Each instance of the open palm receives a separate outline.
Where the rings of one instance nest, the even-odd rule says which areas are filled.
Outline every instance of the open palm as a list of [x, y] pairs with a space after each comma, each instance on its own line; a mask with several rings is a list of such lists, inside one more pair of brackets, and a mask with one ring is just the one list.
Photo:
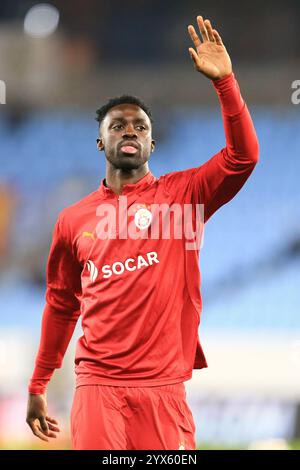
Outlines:
[[209, 78], [213, 80], [220, 79], [228, 75], [232, 72], [232, 67], [230, 58], [219, 34], [216, 30], [212, 28], [210, 21], [207, 18], [204, 22], [202, 16], [198, 16], [197, 21], [201, 35], [202, 41], [200, 39], [192, 25], [187, 26], [191, 38], [195, 46], [196, 50], [193, 48], [189, 48], [189, 52], [194, 62], [195, 68]]

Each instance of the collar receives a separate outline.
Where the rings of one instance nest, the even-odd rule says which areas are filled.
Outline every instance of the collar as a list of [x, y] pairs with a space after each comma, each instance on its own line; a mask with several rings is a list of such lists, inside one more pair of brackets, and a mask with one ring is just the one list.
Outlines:
[[[131, 184], [127, 184], [123, 185], [121, 196], [128, 193], [132, 193], [140, 191], [144, 189], [150, 185], [155, 181], [158, 179], [153, 175], [151, 171], [147, 171], [149, 172], [135, 183]], [[112, 189], [104, 185], [105, 178], [104, 177], [101, 181], [99, 188], [100, 194], [102, 196], [107, 197], [116, 195], [116, 194]]]

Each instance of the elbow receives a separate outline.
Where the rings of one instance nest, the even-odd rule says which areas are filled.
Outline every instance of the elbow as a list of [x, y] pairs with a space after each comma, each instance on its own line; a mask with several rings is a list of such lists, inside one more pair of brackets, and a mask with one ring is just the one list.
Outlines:
[[257, 138], [255, 140], [254, 139], [250, 148], [249, 148], [247, 153], [250, 164], [254, 166], [259, 162], [259, 144]]
[[260, 152], [258, 139], [256, 139], [255, 146], [254, 145], [253, 156], [252, 154], [253, 161], [255, 165], [259, 162], [259, 154]]
[[253, 140], [250, 145], [248, 141], [248, 145], [243, 147], [243, 149], [233, 151], [226, 146], [224, 157], [227, 162], [233, 169], [239, 167], [242, 169], [246, 167], [254, 168], [259, 161], [259, 147], [258, 140]]
[[250, 166], [256, 167], [255, 166], [258, 164], [259, 160], [259, 151], [255, 151], [248, 155], [249, 161], [248, 159]]

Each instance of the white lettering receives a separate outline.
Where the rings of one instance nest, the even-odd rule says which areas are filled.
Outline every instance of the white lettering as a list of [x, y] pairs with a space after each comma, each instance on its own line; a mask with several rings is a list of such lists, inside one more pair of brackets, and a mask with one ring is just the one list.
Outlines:
[[296, 90], [292, 93], [291, 99], [292, 103], [296, 105], [300, 104], [300, 80], [295, 80], [294, 82], [293, 80], [291, 87]]
[[136, 266], [132, 266], [130, 269], [129, 264], [129, 262], [133, 262], [134, 264], [134, 259], [132, 258], [128, 258], [125, 262], [125, 268], [129, 271], [134, 271], [136, 268]]
[[[123, 273], [125, 268], [124, 264], [123, 264], [120, 262], [116, 262], [112, 265], [112, 269], [114, 273], [118, 275]], [[120, 270], [117, 269], [118, 265], [120, 268]]]
[[6, 104], [6, 86], [4, 81], [0, 80], [0, 104]]
[[102, 268], [102, 272], [104, 273], [103, 277], [105, 278], [109, 278], [112, 274], [112, 272], [110, 268], [110, 265], [104, 265]]
[[127, 258], [124, 262], [118, 261], [115, 262], [111, 265], [106, 265], [102, 266], [101, 270], [105, 279], [110, 278], [114, 274], [119, 275], [123, 274], [125, 270], [130, 271], [135, 271], [136, 269], [140, 269], [144, 267], [149, 267], [155, 263], [159, 263], [158, 256], [157, 252], [149, 252], [144, 255], [138, 255], [137, 259], [131, 258]]
[[143, 266], [149, 266], [147, 262], [143, 257], [144, 256], [140, 255], [138, 256], [137, 269], [139, 269]]
[[149, 264], [152, 265], [153, 262], [158, 263], [159, 263], [158, 259], [157, 258], [157, 253], [155, 252], [151, 252], [147, 253], [147, 256]]

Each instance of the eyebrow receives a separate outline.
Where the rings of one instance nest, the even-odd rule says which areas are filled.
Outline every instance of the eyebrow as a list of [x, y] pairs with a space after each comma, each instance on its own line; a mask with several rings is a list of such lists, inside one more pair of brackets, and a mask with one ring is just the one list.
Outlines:
[[[127, 121], [122, 117], [115, 117], [111, 119], [111, 122], [119, 121], [124, 123], [125, 122]], [[135, 124], [137, 122], [142, 122], [146, 124], [147, 124], [147, 121], [143, 118], [138, 118], [134, 119]]]

